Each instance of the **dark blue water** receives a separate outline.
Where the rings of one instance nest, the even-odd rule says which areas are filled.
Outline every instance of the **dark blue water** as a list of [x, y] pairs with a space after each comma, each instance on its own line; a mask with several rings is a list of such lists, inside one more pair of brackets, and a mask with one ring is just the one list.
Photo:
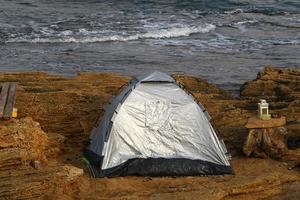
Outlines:
[[0, 71], [21, 71], [38, 70], [73, 75], [81, 71], [113, 71], [128, 75], [138, 74], [146, 71], [159, 70], [170, 73], [182, 72], [202, 77], [229, 90], [236, 91], [242, 82], [255, 78], [257, 72], [270, 63], [280, 67], [300, 67], [300, 0], [289, 1], [269, 0], [238, 0], [162, 1], [133, 1], [59, 0], [54, 1], [44, 0], [0, 0]]

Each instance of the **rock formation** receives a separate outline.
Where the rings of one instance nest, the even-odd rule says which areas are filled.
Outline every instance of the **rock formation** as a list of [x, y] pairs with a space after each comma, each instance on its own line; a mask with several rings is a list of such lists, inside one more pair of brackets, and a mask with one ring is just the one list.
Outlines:
[[13, 199], [25, 199], [38, 197], [49, 191], [58, 188], [57, 185], [62, 183], [66, 185], [73, 181], [83, 174], [83, 170], [72, 166], [63, 165], [49, 166], [48, 164], [47, 153], [51, 148], [47, 134], [42, 130], [38, 122], [33, 121], [29, 116], [25, 118], [17, 119], [12, 119], [8, 121], [0, 121], [0, 199], [6, 198]]
[[36, 161], [46, 162], [46, 158], [45, 154], [48, 143], [48, 138], [46, 134], [42, 131], [38, 123], [33, 121], [31, 118], [27, 117], [19, 120], [13, 119], [9, 121], [1, 121], [0, 124], [0, 170], [15, 169], [24, 166], [28, 166], [31, 161]]
[[13, 81], [18, 82], [16, 105], [18, 112], [19, 119], [0, 122], [0, 199], [8, 198], [17, 199], [43, 198], [50, 199], [107, 199], [111, 198], [120, 199], [148, 199], [185, 198], [198, 199], [200, 195], [207, 199], [251, 199], [266, 198], [275, 196], [291, 198], [299, 196], [300, 180], [296, 165], [291, 165], [287, 160], [296, 161], [300, 154], [298, 149], [288, 151], [283, 163], [269, 159], [245, 158], [242, 154], [248, 131], [245, 127], [248, 117], [256, 115], [256, 102], [261, 98], [272, 100], [272, 110], [287, 116], [288, 137], [299, 137], [300, 127], [299, 72], [295, 70], [266, 68], [256, 79], [245, 84], [241, 91], [241, 99], [235, 98], [220, 88], [201, 79], [185, 75], [174, 75], [175, 79], [179, 81], [207, 108], [213, 119], [213, 124], [218, 132], [218, 136], [224, 139], [226, 145], [234, 156], [232, 161], [232, 165], [235, 172], [235, 176], [201, 177], [179, 177], [175, 178], [167, 177], [154, 178], [144, 177], [124, 177], [112, 179], [91, 179], [86, 172], [82, 177], [84, 166], [77, 158], [81, 155], [82, 149], [86, 146], [91, 128], [104, 113], [104, 107], [111, 97], [118, 94], [130, 78], [116, 74], [92, 73], [83, 73], [73, 77], [66, 77], [41, 73], [0, 73], [0, 82]]
[[[251, 110], [251, 109], [256, 107], [256, 104], [259, 99], [266, 99], [270, 102], [270, 106], [271, 112], [275, 113], [279, 113], [285, 117], [286, 115], [288, 132], [288, 136], [291, 140], [291, 142], [296, 141], [299, 143], [300, 133], [300, 69], [281, 69], [268, 66], [262, 72], [258, 73], [257, 78], [244, 84], [241, 88], [241, 99], [245, 101], [244, 108]], [[299, 147], [300, 144], [293, 144]]]

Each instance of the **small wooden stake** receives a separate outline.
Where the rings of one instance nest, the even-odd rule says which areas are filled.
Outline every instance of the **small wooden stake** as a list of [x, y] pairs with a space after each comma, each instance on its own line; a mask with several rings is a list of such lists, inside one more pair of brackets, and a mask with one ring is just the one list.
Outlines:
[[3, 83], [1, 92], [0, 97], [0, 118], [2, 118], [4, 114], [4, 111], [7, 99], [9, 87], [10, 83], [6, 82], [8, 83]]
[[3, 117], [6, 118], [11, 118], [12, 116], [13, 108], [15, 103], [16, 89], [16, 84], [17, 83], [14, 82], [10, 83], [10, 85], [8, 93], [6, 105], [4, 111], [4, 113]]

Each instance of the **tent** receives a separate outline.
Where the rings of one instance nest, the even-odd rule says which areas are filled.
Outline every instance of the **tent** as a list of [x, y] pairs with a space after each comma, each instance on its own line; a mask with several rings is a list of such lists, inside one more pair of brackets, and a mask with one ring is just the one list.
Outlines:
[[94, 167], [98, 168], [98, 172], [97, 176], [102, 177], [123, 176], [127, 175], [160, 176], [203, 175], [231, 174], [232, 172], [228, 159], [226, 147], [223, 142], [219, 140], [210, 122], [211, 117], [202, 105], [195, 100], [192, 95], [185, 91], [182, 85], [178, 83], [169, 75], [157, 71], [150, 74], [135, 77], [129, 83], [127, 87], [106, 106], [105, 113], [99, 126], [93, 128], [90, 138], [90, 143], [85, 151], [85, 155]]

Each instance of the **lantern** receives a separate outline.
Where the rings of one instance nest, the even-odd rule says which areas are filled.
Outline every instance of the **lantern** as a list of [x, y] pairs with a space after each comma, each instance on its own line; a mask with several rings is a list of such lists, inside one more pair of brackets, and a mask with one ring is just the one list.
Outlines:
[[262, 99], [261, 99], [259, 104], [258, 102], [258, 117], [263, 120], [267, 120], [271, 119], [271, 115], [269, 113], [269, 108], [268, 108], [269, 106], [267, 102], [265, 101], [267, 100]]

